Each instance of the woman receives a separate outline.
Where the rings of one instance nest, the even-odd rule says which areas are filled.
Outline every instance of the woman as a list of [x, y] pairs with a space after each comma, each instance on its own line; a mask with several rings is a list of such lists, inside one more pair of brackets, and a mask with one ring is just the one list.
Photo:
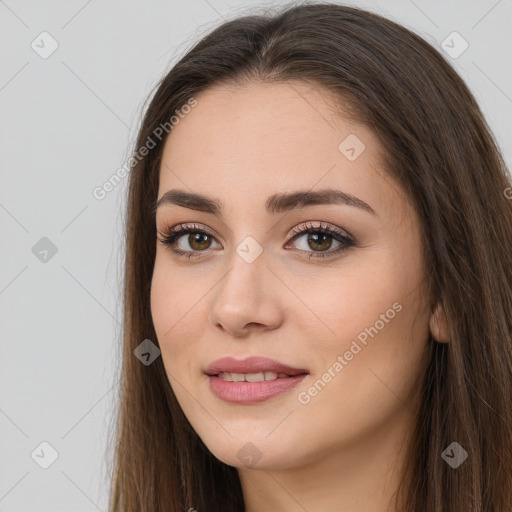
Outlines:
[[274, 16], [250, 16], [226, 22], [194, 46], [162, 80], [146, 111], [134, 153], [127, 206], [124, 351], [110, 511], [363, 511], [474, 512], [507, 511], [512, 504], [512, 275], [509, 255], [512, 242], [511, 182], [495, 141], [470, 91], [438, 51], [412, 32], [374, 13], [334, 4], [295, 5]]

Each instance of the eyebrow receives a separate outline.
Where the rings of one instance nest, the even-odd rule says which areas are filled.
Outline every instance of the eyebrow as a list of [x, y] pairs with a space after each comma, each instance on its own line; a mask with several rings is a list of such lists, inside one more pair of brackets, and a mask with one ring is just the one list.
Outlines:
[[[374, 215], [378, 215], [371, 206], [362, 200], [355, 196], [336, 189], [324, 189], [317, 191], [298, 191], [290, 193], [280, 193], [269, 196], [266, 201], [265, 206], [267, 213], [272, 214], [276, 214], [315, 205], [328, 204], [341, 204], [356, 207], [364, 210]], [[154, 212], [160, 207], [166, 205], [175, 205], [194, 210], [213, 214], [222, 218], [223, 205], [219, 199], [175, 189], [171, 189], [163, 194], [155, 205]]]

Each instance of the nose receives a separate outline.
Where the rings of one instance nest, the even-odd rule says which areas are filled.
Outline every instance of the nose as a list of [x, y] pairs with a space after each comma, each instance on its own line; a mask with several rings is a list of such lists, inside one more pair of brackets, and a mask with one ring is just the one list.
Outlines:
[[283, 321], [285, 308], [285, 288], [268, 267], [263, 254], [250, 264], [237, 254], [235, 254], [230, 268], [222, 278], [212, 293], [212, 306], [210, 310], [209, 319], [210, 324], [234, 337], [243, 338], [249, 336], [251, 332], [277, 329]]

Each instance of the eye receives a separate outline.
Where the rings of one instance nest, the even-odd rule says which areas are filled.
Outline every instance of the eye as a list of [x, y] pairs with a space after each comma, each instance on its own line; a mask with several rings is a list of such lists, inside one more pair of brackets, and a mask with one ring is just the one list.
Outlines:
[[[197, 257], [197, 252], [202, 252], [209, 248], [214, 238], [212, 234], [194, 224], [190, 225], [180, 224], [171, 229], [166, 233], [159, 233], [159, 242], [170, 248], [176, 255], [190, 258]], [[184, 238], [184, 243], [179, 243], [181, 238]], [[191, 247], [191, 251], [187, 246]]]
[[[292, 238], [284, 248], [288, 248], [290, 243], [305, 237], [300, 252], [309, 252], [309, 258], [325, 258], [340, 254], [355, 245], [355, 239], [347, 232], [320, 222], [316, 227], [311, 221], [300, 225], [292, 230]], [[159, 233], [158, 241], [169, 248], [176, 256], [191, 258], [197, 257], [211, 247], [213, 242], [217, 243], [211, 233], [195, 224], [191, 225], [180, 224], [164, 233]], [[335, 250], [329, 250], [333, 244], [333, 238], [338, 245]], [[313, 251], [308, 251], [307, 247], [312, 247]]]
[[[318, 226], [314, 225], [311, 221], [298, 226], [292, 230], [293, 237], [291, 241], [298, 240], [304, 238], [303, 246], [300, 250], [306, 252], [310, 252], [309, 258], [319, 258], [332, 257], [346, 251], [355, 245], [355, 238], [347, 232], [335, 227], [320, 222]], [[328, 251], [332, 246], [333, 238], [337, 243], [337, 249]], [[307, 251], [308, 247], [313, 248], [313, 251]], [[285, 247], [288, 247], [289, 242]]]

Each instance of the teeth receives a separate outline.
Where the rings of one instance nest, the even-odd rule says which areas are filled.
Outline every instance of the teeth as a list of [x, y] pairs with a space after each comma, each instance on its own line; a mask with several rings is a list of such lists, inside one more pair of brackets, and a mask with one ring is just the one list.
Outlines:
[[223, 380], [233, 382], [259, 382], [263, 381], [274, 380], [278, 378], [286, 378], [289, 376], [284, 373], [278, 373], [270, 371], [263, 372], [251, 373], [243, 374], [245, 373], [227, 372], [220, 372], [217, 377]]
[[257, 382], [264, 381], [265, 379], [264, 372], [259, 372], [257, 373], [251, 373], [245, 374], [245, 380], [248, 382]]

